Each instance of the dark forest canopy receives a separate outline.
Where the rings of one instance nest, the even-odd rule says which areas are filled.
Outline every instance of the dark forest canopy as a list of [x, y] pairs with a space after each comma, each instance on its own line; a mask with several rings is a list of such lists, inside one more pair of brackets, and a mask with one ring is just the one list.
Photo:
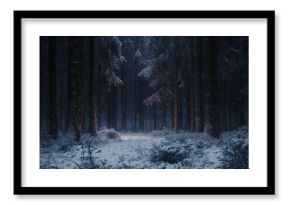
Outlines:
[[64, 36], [50, 37], [41, 36], [40, 41], [40, 124], [41, 137], [50, 136], [55, 139], [60, 135], [73, 134], [77, 142], [85, 132], [97, 136], [97, 130], [106, 127], [121, 131], [145, 132], [159, 129], [184, 130], [195, 132], [207, 132], [214, 137], [219, 137], [221, 132], [233, 130], [248, 124], [248, 37], [216, 37], [162, 36], [98, 37], [89, 36], [81, 37], [76, 36], [68, 37]]

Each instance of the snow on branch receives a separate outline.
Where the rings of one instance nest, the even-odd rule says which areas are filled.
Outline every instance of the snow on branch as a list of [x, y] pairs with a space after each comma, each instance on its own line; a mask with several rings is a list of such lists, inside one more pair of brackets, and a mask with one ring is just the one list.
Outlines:
[[147, 106], [151, 106], [155, 103], [159, 103], [161, 102], [161, 98], [159, 94], [158, 93], [154, 93], [154, 94], [144, 100], [143, 103]]
[[123, 85], [123, 81], [116, 75], [114, 74], [113, 76], [114, 80], [114, 84], [115, 86], [121, 84], [119, 85]]
[[113, 86], [112, 85], [116, 86], [120, 84], [121, 85], [123, 85], [123, 81], [112, 71], [111, 70], [107, 70], [105, 74], [106, 74], [106, 79], [108, 83], [109, 86]]
[[119, 57], [115, 57], [113, 60], [113, 63], [112, 64], [114, 69], [118, 70], [123, 63], [127, 62], [127, 61], [124, 56], [120, 55]]
[[134, 55], [134, 60], [138, 60], [142, 58], [142, 55], [139, 49], [137, 49]]
[[152, 75], [153, 70], [152, 66], [147, 66], [147, 67], [140, 71], [138, 74], [139, 77], [142, 77], [146, 79], [150, 78]]
[[125, 57], [121, 55], [119, 58], [120, 63], [122, 64], [128, 61], [126, 59]]

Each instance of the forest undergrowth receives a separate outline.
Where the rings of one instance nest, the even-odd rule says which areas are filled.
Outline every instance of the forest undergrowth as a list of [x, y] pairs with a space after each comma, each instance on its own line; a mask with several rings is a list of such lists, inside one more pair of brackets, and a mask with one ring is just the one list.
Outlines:
[[248, 128], [242, 127], [236, 131], [226, 132], [222, 133], [219, 139], [214, 138], [205, 133], [193, 133], [184, 131], [174, 132], [167, 130], [153, 131], [148, 133], [118, 132], [112, 129], [104, 129], [98, 132], [98, 137], [92, 137], [88, 134], [82, 135], [79, 144], [73, 140], [73, 136], [63, 136], [56, 140], [42, 140], [40, 148], [40, 168], [47, 169], [243, 169], [248, 168]]

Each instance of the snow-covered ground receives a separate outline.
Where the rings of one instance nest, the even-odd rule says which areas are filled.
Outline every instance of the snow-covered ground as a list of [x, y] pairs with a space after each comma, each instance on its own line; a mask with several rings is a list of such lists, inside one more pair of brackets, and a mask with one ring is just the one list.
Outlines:
[[[225, 153], [230, 156], [230, 154], [235, 155], [236, 150], [231, 149], [232, 143], [240, 145], [240, 141], [247, 146], [247, 128], [234, 132], [223, 133], [220, 139], [211, 138], [207, 133], [196, 133], [182, 132], [176, 133], [169, 131], [154, 131], [150, 133], [138, 133], [126, 132], [114, 133], [116, 136], [108, 138], [107, 131], [100, 131], [98, 137], [93, 138], [88, 135], [82, 137], [81, 143], [76, 144], [68, 136], [55, 142], [50, 142], [41, 146], [41, 152], [40, 167], [45, 168], [76, 169], [74, 168], [89, 169], [127, 169], [131, 168], [138, 169], [190, 169], [188, 168], [207, 169], [224, 168]], [[229, 166], [233, 166], [231, 162]]]

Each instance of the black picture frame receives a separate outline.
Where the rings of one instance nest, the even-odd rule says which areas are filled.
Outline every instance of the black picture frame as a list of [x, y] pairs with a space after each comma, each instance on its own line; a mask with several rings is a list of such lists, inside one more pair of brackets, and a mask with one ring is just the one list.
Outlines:
[[[90, 195], [94, 194], [101, 195], [106, 195], [110, 194], [119, 195], [123, 194], [132, 195], [218, 195], [271, 195], [275, 194], [275, 11], [14, 11], [14, 194], [19, 195], [46, 195], [50, 194], [59, 195]], [[267, 19], [267, 151], [267, 187], [22, 187], [22, 162], [21, 158], [22, 152], [22, 140], [21, 136], [22, 124], [21, 120], [22, 114], [21, 106], [22, 106], [21, 78], [22, 74], [21, 63], [22, 57], [21, 53], [22, 23], [22, 19], [27, 19], [36, 18], [40, 19], [57, 18], [134, 18], [138, 19], [155, 18], [194, 18], [245, 19]]]

